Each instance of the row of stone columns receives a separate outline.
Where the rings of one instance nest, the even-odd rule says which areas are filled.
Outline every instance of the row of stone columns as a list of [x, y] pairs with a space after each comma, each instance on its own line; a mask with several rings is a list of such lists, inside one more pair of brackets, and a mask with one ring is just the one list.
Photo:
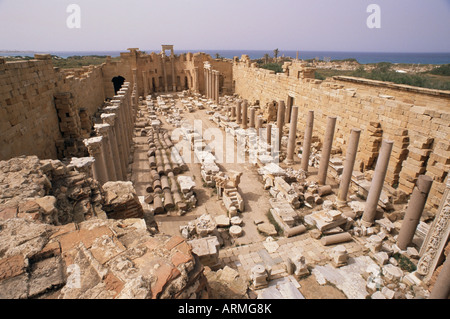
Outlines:
[[84, 140], [89, 153], [95, 160], [93, 167], [93, 177], [103, 184], [109, 181], [126, 180], [127, 178], [128, 166], [132, 141], [134, 124], [133, 100], [129, 82], [126, 82], [111, 101], [111, 105], [104, 108], [101, 117], [103, 123], [94, 125], [97, 136]]
[[219, 99], [220, 79], [220, 72], [215, 70], [212, 70], [210, 65], [205, 65], [204, 71], [205, 85], [205, 95], [207, 99], [211, 99], [217, 103], [219, 103]]
[[[431, 189], [433, 178], [422, 174], [419, 178], [411, 196], [397, 241], [398, 248], [405, 250], [411, 244], [418, 224], [427, 201], [428, 195]], [[369, 227], [373, 225], [380, 197], [383, 187], [394, 142], [387, 140], [383, 140], [365, 206], [361, 222], [364, 226]], [[338, 207], [346, 206], [347, 198], [357, 154], [361, 132], [361, 129], [353, 128], [350, 134], [337, 200]], [[277, 117], [277, 126], [280, 133], [284, 124], [290, 121], [289, 135], [286, 164], [292, 164], [294, 160], [298, 114], [298, 107], [294, 105], [290, 111], [286, 110], [284, 102], [280, 100]], [[327, 174], [337, 118], [333, 116], [328, 116], [318, 175], [318, 183], [322, 185], [326, 184]], [[429, 298], [447, 298], [450, 291], [449, 285], [450, 279], [450, 258], [447, 259], [436, 284]], [[314, 119], [314, 111], [310, 110], [307, 116], [303, 146], [301, 167], [306, 173], [308, 170]], [[272, 125], [268, 123], [266, 142], [271, 145], [272, 131]], [[240, 113], [240, 102], [238, 102], [236, 123], [241, 124]], [[255, 123], [251, 120], [254, 116], [251, 110], [250, 127]], [[245, 129], [246, 115], [242, 121]], [[288, 118], [286, 113], [290, 113]]]

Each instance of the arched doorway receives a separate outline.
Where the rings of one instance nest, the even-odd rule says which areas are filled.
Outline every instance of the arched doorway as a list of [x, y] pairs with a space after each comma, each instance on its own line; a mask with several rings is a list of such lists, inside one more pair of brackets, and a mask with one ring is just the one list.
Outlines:
[[125, 81], [125, 78], [119, 75], [119, 76], [113, 78], [112, 80], [114, 87], [114, 91], [116, 95], [119, 90], [120, 90], [122, 86]]

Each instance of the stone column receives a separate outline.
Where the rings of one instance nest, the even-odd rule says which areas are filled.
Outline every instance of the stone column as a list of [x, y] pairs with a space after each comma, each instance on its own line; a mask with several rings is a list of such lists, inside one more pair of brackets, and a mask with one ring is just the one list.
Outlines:
[[95, 137], [84, 140], [84, 143], [88, 149], [89, 153], [95, 160], [93, 168], [93, 175], [96, 180], [103, 184], [109, 181], [106, 165], [105, 158], [102, 149], [102, 136], [98, 137]]
[[207, 99], [208, 93], [207, 88], [208, 90], [207, 81], [207, 69], [204, 69], [204, 88], [205, 86], [204, 93], [206, 94], [204, 94]]
[[116, 106], [111, 106], [104, 108], [104, 111], [111, 114], [112, 113], [116, 115], [115, 134], [118, 143], [119, 153], [121, 157], [123, 163], [122, 167], [123, 171], [124, 180], [126, 180], [128, 168], [128, 145], [126, 139], [126, 135], [124, 126], [123, 122], [121, 118], [120, 110], [119, 106], [115, 105]]
[[127, 159], [129, 155], [130, 145], [131, 143], [130, 128], [129, 122], [127, 118], [125, 108], [123, 103], [121, 103], [121, 100], [112, 100], [113, 105], [118, 106], [117, 111], [119, 122], [121, 123], [122, 131], [124, 142], [124, 147], [123, 151], [126, 153]]
[[194, 79], [193, 88], [195, 92], [195, 93], [199, 93], [199, 69], [200, 68], [196, 67], [194, 69]]
[[148, 94], [148, 86], [147, 75], [147, 71], [142, 71], [143, 83], [143, 88], [144, 100], [145, 100]]
[[347, 201], [347, 197], [352, 175], [357, 153], [361, 130], [359, 129], [352, 129], [350, 136], [349, 144], [347, 149], [343, 172], [341, 176], [340, 188], [339, 189], [337, 203], [338, 201], [338, 205], [342, 206], [346, 205]]
[[110, 133], [110, 140], [114, 157], [114, 161], [116, 172], [116, 176], [118, 180], [126, 180], [126, 169], [125, 163], [124, 163], [120, 153], [119, 148], [117, 133], [117, 127], [115, 123], [116, 119], [116, 113], [106, 114], [105, 113], [101, 115], [101, 118], [105, 124], [109, 124], [111, 128]]
[[173, 91], [176, 92], [177, 90], [177, 78], [175, 72], [174, 57], [172, 53], [170, 57], [171, 62], [172, 74], [172, 79]]
[[329, 163], [334, 135], [336, 123], [337, 118], [329, 116], [327, 122], [327, 127], [325, 133], [324, 142], [321, 154], [318, 175], [318, 181], [319, 185], [325, 185], [326, 183], [327, 174]]
[[215, 91], [216, 99], [215, 99], [217, 104], [219, 104], [220, 90], [220, 72], [218, 71], [216, 71], [215, 76], [215, 80], [216, 86]]
[[236, 110], [236, 124], [241, 124], [242, 122], [242, 109], [241, 111], [242, 105], [242, 101], [239, 100], [237, 103]]
[[285, 113], [285, 102], [283, 101], [279, 101], [277, 113], [277, 125], [279, 134], [278, 138], [278, 142], [280, 150], [281, 150], [281, 142], [283, 134], [283, 130]]
[[446, 259], [440, 271], [430, 295], [429, 294], [429, 299], [448, 299], [450, 295], [450, 254]]
[[208, 71], [208, 90], [209, 94], [208, 98], [211, 99], [212, 99], [212, 71], [210, 68]]
[[243, 102], [242, 119], [243, 129], [247, 129], [248, 127], [248, 102], [249, 101], [245, 100]]
[[133, 117], [131, 110], [127, 102], [126, 93], [128, 92], [118, 92], [122, 95], [114, 96], [114, 100], [110, 101], [114, 104], [118, 105], [119, 107], [119, 113], [122, 118], [123, 119], [126, 131], [126, 135], [129, 146], [131, 144], [133, 136], [134, 124], [132, 119]]
[[285, 114], [284, 123], [286, 124], [290, 123], [291, 119], [292, 112], [293, 106], [287, 105], [285, 109]]
[[266, 143], [269, 145], [271, 145], [272, 141], [272, 124], [268, 124], [267, 126], [266, 135]]
[[384, 182], [386, 174], [393, 145], [393, 141], [383, 140], [373, 177], [370, 188], [361, 222], [365, 227], [369, 227], [373, 224], [376, 213], [378, 202], [380, 197]]
[[406, 250], [408, 245], [410, 245], [414, 236], [415, 232], [427, 200], [429, 192], [431, 188], [433, 181], [431, 177], [425, 175], [421, 175], [418, 179], [416, 186], [413, 191], [412, 195], [409, 202], [397, 241], [397, 245], [401, 250]]
[[257, 129], [259, 133], [258, 135], [260, 136], [261, 139], [262, 134], [263, 122], [263, 118], [261, 117], [257, 117]]
[[255, 117], [256, 115], [255, 108], [251, 107], [253, 108], [250, 108], [250, 120], [249, 127], [251, 128], [255, 128]]
[[215, 70], [211, 70], [211, 100], [215, 101], [215, 84], [216, 86], [215, 81], [215, 72], [216, 72]]
[[307, 117], [305, 133], [304, 139], [302, 156], [301, 165], [301, 169], [306, 172], [308, 172], [309, 162], [310, 153], [311, 147], [311, 143], [313, 130], [314, 120], [314, 111], [310, 110], [308, 113], [308, 117]]
[[133, 88], [136, 88], [137, 91], [138, 88], [138, 84], [137, 73], [137, 69], [133, 69], [132, 71], [133, 77]]
[[109, 132], [111, 128], [109, 124], [94, 124], [94, 128], [96, 131], [98, 136], [102, 136], [103, 140], [102, 147], [102, 151], [105, 157], [105, 161], [108, 174], [109, 178], [109, 181], [117, 181], [118, 179], [116, 175], [116, 170], [114, 162], [114, 157], [111, 145], [110, 137]]
[[293, 164], [294, 162], [294, 155], [296, 143], [297, 124], [298, 116], [298, 108], [297, 106], [293, 106], [292, 111], [292, 116], [290, 124], [289, 135], [288, 145], [287, 150], [287, 156], [286, 163], [289, 164]]
[[163, 69], [164, 82], [165, 92], [169, 92], [168, 91], [167, 74], [165, 64], [165, 55], [164, 52], [161, 56], [162, 69]]

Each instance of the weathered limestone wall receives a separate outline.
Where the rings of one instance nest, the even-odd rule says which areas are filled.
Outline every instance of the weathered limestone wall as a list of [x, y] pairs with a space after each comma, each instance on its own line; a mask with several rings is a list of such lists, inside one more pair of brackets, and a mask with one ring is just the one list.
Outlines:
[[153, 53], [149, 54], [142, 52], [137, 49], [128, 49], [131, 51], [122, 53], [120, 61], [113, 61], [109, 60], [102, 66], [104, 91], [107, 98], [112, 98], [114, 94], [112, 79], [117, 76], [123, 76], [127, 82], [134, 84], [133, 70], [136, 70], [136, 78], [138, 86], [138, 92], [139, 96], [143, 96], [153, 93], [165, 93], [167, 88], [167, 92], [173, 92], [174, 83], [177, 91], [188, 90], [197, 93], [205, 94], [206, 89], [203, 69], [205, 60], [210, 62], [214, 69], [219, 71], [221, 75], [220, 85], [221, 93], [226, 94], [232, 94], [232, 65], [230, 61], [224, 60], [213, 59], [208, 55], [204, 53], [190, 53], [178, 55], [173, 58], [173, 65], [171, 56], [162, 57], [161, 54]]
[[100, 66], [92, 66], [80, 69], [66, 70], [62, 71], [54, 68], [49, 55], [36, 55], [36, 60], [0, 63], [0, 159], [3, 160], [22, 155], [35, 155], [42, 159], [55, 159], [62, 156], [61, 150], [68, 138], [75, 139], [89, 134], [93, 125], [93, 116], [102, 105], [105, 99], [102, 70]]
[[57, 85], [57, 77], [51, 60], [35, 60], [5, 63], [4, 59], [0, 59], [0, 160], [8, 159], [20, 155], [37, 155], [41, 158], [56, 158], [56, 152], [55, 141], [61, 137], [53, 100], [53, 96]]
[[233, 79], [236, 93], [251, 103], [259, 100], [263, 110], [269, 102], [282, 100], [288, 103], [289, 96], [294, 99], [293, 104], [299, 107], [298, 131], [303, 133], [306, 122], [306, 116], [309, 110], [315, 110], [314, 136], [323, 142], [327, 116], [337, 116], [336, 132], [333, 147], [340, 147], [344, 155], [351, 128], [360, 128], [362, 132], [357, 161], [362, 169], [373, 168], [383, 139], [390, 139], [395, 142], [385, 182], [410, 194], [419, 175], [426, 174], [433, 177], [434, 181], [427, 204], [436, 211], [445, 188], [445, 180], [450, 167], [450, 92], [425, 89], [361, 79], [338, 77], [321, 81], [310, 78], [307, 68], [305, 73], [299, 73], [301, 62], [295, 61], [286, 70], [294, 69], [296, 72], [276, 74], [272, 71], [256, 68], [244, 55], [242, 60], [235, 59], [233, 67]]
[[88, 115], [91, 117], [97, 112], [99, 107], [101, 107], [105, 99], [105, 95], [103, 83], [103, 75], [102, 66], [90, 66], [79, 69], [72, 69], [64, 72], [65, 76], [62, 90], [71, 92], [74, 97], [74, 102], [80, 110], [86, 110]]

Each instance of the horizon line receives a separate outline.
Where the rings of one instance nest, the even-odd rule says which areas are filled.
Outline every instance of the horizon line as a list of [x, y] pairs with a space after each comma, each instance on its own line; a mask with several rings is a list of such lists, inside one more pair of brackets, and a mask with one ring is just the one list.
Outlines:
[[[326, 50], [309, 50], [287, 49], [277, 49], [281, 52], [285, 51], [296, 52], [322, 52], [345, 53], [387, 53], [416, 54], [425, 53], [450, 54], [450, 51], [358, 51]], [[128, 49], [97, 49], [85, 50], [87, 49], [79, 50], [20, 50], [4, 49], [0, 49], [0, 52], [17, 52], [34, 53], [57, 52], [128, 52]], [[267, 51], [272, 53], [276, 49], [209, 49], [174, 49], [174, 51], [181, 51], [192, 52], [196, 53], [206, 51], [258, 51], [265, 52]], [[148, 51], [151, 52], [160, 52], [161, 49], [156, 50], [154, 49], [138, 49], [139, 51], [144, 52]]]

